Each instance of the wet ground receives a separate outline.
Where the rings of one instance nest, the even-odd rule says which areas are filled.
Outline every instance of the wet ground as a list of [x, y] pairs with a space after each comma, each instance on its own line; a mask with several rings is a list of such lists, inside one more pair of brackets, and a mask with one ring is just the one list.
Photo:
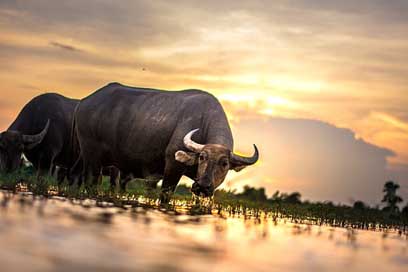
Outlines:
[[177, 215], [155, 209], [133, 208], [96, 207], [92, 201], [72, 202], [63, 198], [53, 198], [49, 199], [34, 197], [29, 194], [13, 194], [1, 191], [0, 198], [0, 271], [194, 271], [366, 271], [408, 271], [408, 240], [406, 236], [391, 232], [389, 233], [292, 224], [284, 221], [261, 220], [237, 218], [224, 218], [213, 215], [199, 216]]

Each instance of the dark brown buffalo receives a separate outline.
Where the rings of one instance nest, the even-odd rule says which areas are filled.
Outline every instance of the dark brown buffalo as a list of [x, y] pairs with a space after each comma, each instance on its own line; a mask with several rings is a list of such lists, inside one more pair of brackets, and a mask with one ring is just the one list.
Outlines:
[[[68, 98], [59, 94], [53, 93], [45, 93], [34, 98], [25, 105], [15, 120], [8, 129], [0, 134], [0, 171], [5, 172], [15, 171], [20, 165], [22, 153], [30, 161], [38, 172], [38, 175], [51, 174], [56, 167], [58, 167], [58, 179], [60, 182], [64, 180], [68, 171], [79, 157], [79, 146], [76, 141], [76, 137], [72, 133], [72, 124], [74, 111], [80, 100]], [[104, 170], [104, 174], [109, 175], [113, 184], [119, 174], [117, 169], [110, 167]]]
[[221, 105], [214, 96], [201, 90], [165, 91], [152, 89], [128, 87], [117, 83], [111, 83], [95, 92], [81, 101], [75, 114], [75, 125], [84, 165], [84, 172], [88, 180], [92, 177], [95, 184], [97, 180], [102, 167], [113, 165], [120, 169], [124, 176], [132, 175], [137, 178], [158, 179], [163, 179], [162, 189], [164, 193], [162, 200], [168, 201], [168, 192], [173, 192], [183, 174], [196, 181], [192, 187], [195, 194], [208, 196], [213, 194], [214, 189], [222, 183], [228, 171], [233, 170], [238, 171], [249, 165], [254, 164], [258, 159], [258, 151], [255, 145], [255, 153], [250, 157], [243, 157], [233, 153], [233, 137], [224, 111]]
[[36, 97], [26, 104], [10, 127], [0, 135], [0, 170], [6, 172], [15, 170], [20, 166], [22, 152], [33, 165], [39, 174], [51, 173], [52, 169], [57, 165], [64, 168], [70, 167], [75, 159], [70, 146], [70, 134], [72, 123], [73, 113], [78, 101], [55, 93], [46, 93]]

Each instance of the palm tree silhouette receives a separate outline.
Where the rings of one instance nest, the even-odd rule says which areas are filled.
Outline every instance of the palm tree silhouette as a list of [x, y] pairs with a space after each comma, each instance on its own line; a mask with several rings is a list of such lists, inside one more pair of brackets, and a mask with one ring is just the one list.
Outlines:
[[392, 213], [398, 213], [399, 211], [397, 204], [403, 201], [401, 197], [396, 194], [397, 190], [401, 187], [397, 184], [390, 180], [385, 183], [384, 186], [383, 192], [385, 193], [383, 198], [382, 201], [383, 202], [387, 204], [385, 208], [384, 206], [384, 211], [388, 211]]

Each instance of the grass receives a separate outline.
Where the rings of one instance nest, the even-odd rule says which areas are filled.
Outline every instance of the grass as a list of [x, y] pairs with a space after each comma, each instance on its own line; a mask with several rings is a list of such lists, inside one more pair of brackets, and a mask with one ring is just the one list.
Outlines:
[[177, 213], [187, 213], [192, 215], [211, 214], [218, 214], [224, 216], [234, 216], [275, 220], [282, 219], [297, 223], [301, 223], [376, 230], [395, 230], [401, 233], [408, 233], [408, 214], [404, 212], [392, 213], [376, 208], [361, 205], [353, 207], [346, 205], [335, 205], [330, 202], [302, 202], [292, 195], [283, 194], [269, 199], [264, 195], [264, 189], [257, 189], [249, 187], [244, 188], [244, 192], [239, 194], [234, 191], [217, 190], [213, 198], [200, 198], [192, 195], [189, 187], [182, 185], [178, 186], [168, 205], [160, 206], [159, 199], [161, 189], [151, 189], [147, 187], [145, 181], [140, 179], [130, 182], [126, 192], [119, 192], [111, 189], [108, 178], [103, 178], [101, 184], [91, 192], [86, 190], [83, 186], [79, 188], [69, 186], [65, 184], [59, 186], [56, 180], [49, 176], [37, 178], [32, 168], [26, 167], [13, 173], [0, 175], [0, 188], [14, 192], [23, 191], [29, 191], [36, 195], [41, 195], [46, 197], [55, 196], [61, 196], [73, 199], [83, 199], [90, 198], [96, 200], [96, 203], [109, 202], [118, 207], [139, 206], [158, 208], [164, 211], [171, 211]]

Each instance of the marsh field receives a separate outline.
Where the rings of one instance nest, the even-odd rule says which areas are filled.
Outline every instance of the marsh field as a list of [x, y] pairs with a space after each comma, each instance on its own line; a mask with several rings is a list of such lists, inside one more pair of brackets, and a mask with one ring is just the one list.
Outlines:
[[81, 189], [74, 190], [63, 186], [58, 187], [52, 178], [37, 180], [27, 172], [1, 177], [0, 204], [0, 261], [3, 271], [227, 271], [406, 271], [408, 267], [408, 239], [406, 225], [401, 219], [385, 219], [383, 215], [354, 207], [344, 211], [336, 206], [331, 210], [322, 204], [319, 210], [300, 203], [283, 203], [267, 205], [261, 201], [249, 201], [234, 197], [226, 192], [216, 194], [213, 199], [201, 199], [192, 197], [186, 186], [180, 186], [169, 205], [160, 206], [157, 197], [158, 191], [147, 191], [142, 182], [134, 181], [125, 194], [111, 191], [106, 179], [92, 195]]

